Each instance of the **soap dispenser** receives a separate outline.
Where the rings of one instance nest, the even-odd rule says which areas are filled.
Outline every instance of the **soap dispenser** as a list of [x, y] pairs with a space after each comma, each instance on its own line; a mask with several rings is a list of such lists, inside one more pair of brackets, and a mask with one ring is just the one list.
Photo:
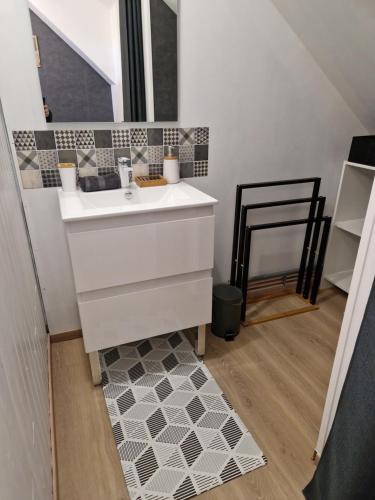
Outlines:
[[168, 154], [164, 157], [163, 174], [164, 178], [166, 179], [168, 183], [174, 184], [180, 182], [179, 169], [179, 165], [177, 156], [173, 154], [172, 146], [168, 146]]
[[121, 157], [119, 158], [118, 159], [118, 166], [121, 182], [121, 188], [125, 188], [129, 187], [130, 183], [130, 173], [134, 170], [128, 166], [128, 162], [130, 162], [130, 159], [125, 157]]

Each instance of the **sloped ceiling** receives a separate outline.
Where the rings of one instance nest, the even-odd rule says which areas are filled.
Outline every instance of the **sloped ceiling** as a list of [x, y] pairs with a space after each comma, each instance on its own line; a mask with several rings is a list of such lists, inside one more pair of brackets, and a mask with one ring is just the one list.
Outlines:
[[305, 45], [325, 73], [369, 132], [375, 132], [375, 0], [271, 0], [276, 7]]

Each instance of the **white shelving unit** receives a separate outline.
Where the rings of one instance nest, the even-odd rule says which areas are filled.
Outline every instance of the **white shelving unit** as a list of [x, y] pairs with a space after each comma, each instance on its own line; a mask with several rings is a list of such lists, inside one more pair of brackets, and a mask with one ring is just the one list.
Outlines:
[[355, 235], [359, 237], [361, 237], [364, 222], [364, 218], [360, 218], [362, 219], [357, 219], [338, 222], [335, 223], [335, 226], [343, 230]]
[[[320, 457], [330, 432], [352, 357], [375, 276], [375, 168], [345, 162], [336, 206], [335, 217], [326, 264], [327, 270], [326, 279], [340, 288], [348, 292], [348, 298], [342, 323], [323, 414], [317, 443], [315, 449]], [[364, 217], [364, 223], [361, 222]]]
[[336, 203], [326, 261], [324, 278], [329, 282], [347, 293], [349, 293], [354, 268], [362, 235], [363, 228], [375, 176], [375, 167], [348, 162], [344, 162]]

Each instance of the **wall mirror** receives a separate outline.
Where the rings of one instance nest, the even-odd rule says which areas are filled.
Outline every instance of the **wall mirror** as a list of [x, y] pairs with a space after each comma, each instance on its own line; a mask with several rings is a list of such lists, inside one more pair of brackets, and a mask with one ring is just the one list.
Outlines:
[[36, 61], [45, 108], [46, 120], [50, 122], [133, 122], [178, 121], [177, 100], [177, 22], [178, 0], [29, 0], [29, 7]]

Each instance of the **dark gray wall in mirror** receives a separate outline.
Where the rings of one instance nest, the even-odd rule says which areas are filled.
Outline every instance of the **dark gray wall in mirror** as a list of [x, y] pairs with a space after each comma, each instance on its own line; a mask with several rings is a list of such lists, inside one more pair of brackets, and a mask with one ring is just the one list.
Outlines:
[[33, 34], [38, 36], [40, 52], [43, 56], [43, 63], [38, 70], [42, 94], [47, 100], [52, 116], [52, 122], [114, 122], [111, 87], [95, 70], [36, 15], [30, 10], [31, 21]]
[[145, 122], [178, 120], [177, 95], [177, 14], [178, 0], [94, 0], [91, 4], [91, 11], [87, 15], [79, 2], [73, 12], [63, 8], [58, 0], [30, 0], [30, 14], [32, 29], [38, 43], [40, 64], [38, 70], [42, 93], [52, 113], [52, 122]]

